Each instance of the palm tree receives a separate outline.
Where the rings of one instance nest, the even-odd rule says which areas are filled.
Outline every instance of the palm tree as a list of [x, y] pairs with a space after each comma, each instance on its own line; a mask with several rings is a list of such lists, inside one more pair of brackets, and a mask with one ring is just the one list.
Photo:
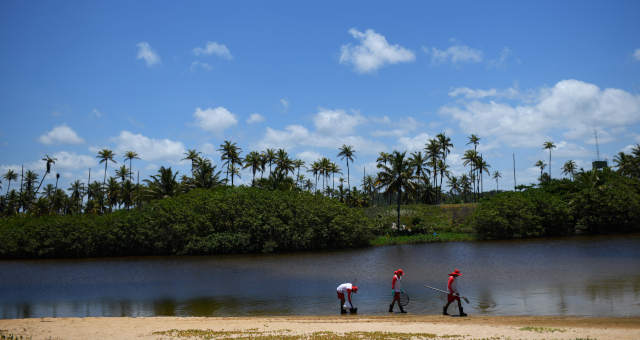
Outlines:
[[114, 162], [112, 163], [116, 163], [118, 162], [114, 160], [115, 155], [112, 150], [107, 149], [103, 149], [99, 151], [97, 156], [95, 157], [101, 160], [100, 161], [99, 163], [105, 163], [105, 169], [103, 181], [103, 186], [106, 184], [106, 180], [107, 168], [109, 161]]
[[81, 209], [82, 196], [83, 188], [83, 184], [79, 181], [81, 180], [75, 180], [67, 190], [71, 192], [71, 202], [73, 202], [74, 207], [77, 208], [77, 212], [80, 213]]
[[252, 151], [247, 154], [247, 155], [244, 160], [244, 167], [242, 168], [251, 168], [252, 174], [252, 186], [254, 185], [256, 172], [260, 170], [263, 163], [262, 161], [262, 157], [260, 153], [256, 151]]
[[433, 169], [433, 187], [437, 189], [437, 170], [438, 160], [440, 156], [440, 145], [436, 139], [429, 139], [429, 140], [425, 148], [427, 159], [428, 157], [429, 163]]
[[499, 188], [499, 183], [498, 181], [502, 176], [500, 172], [496, 170], [493, 175], [493, 177], [496, 181], [496, 192], [498, 192]]
[[551, 141], [545, 141], [543, 144], [543, 148], [549, 150], [549, 164], [548, 170], [549, 176], [549, 180], [551, 180], [551, 150], [554, 148], [556, 148], [556, 145]]
[[17, 180], [18, 176], [16, 172], [10, 169], [9, 169], [3, 176], [4, 179], [8, 181], [7, 194], [6, 192], [7, 197], [8, 197], [10, 186], [12, 180]]
[[349, 197], [350, 193], [350, 176], [349, 161], [353, 162], [354, 160], [355, 151], [353, 147], [350, 145], [343, 144], [339, 149], [338, 157], [343, 160], [347, 159], [346, 160], [346, 162], [348, 173], [347, 182], [349, 187], [347, 192], [348, 192], [347, 197]]
[[282, 148], [277, 151], [275, 158], [275, 165], [276, 163], [275, 173], [277, 181], [281, 181], [283, 179], [288, 176], [289, 173], [293, 174], [295, 170], [295, 166], [293, 160], [290, 159], [288, 153]]
[[491, 175], [489, 170], [490, 166], [483, 158], [481, 155], [477, 158], [478, 162], [476, 166], [479, 171], [479, 183], [480, 193], [484, 192], [483, 191], [483, 173], [487, 173], [487, 175]]
[[462, 158], [463, 160], [463, 165], [465, 166], [469, 165], [470, 167], [469, 175], [468, 179], [470, 179], [470, 183], [472, 187], [471, 189], [474, 191], [474, 200], [475, 198], [475, 178], [477, 177], [475, 174], [475, 166], [478, 162], [479, 155], [478, 154], [476, 150], [466, 150]]
[[376, 182], [377, 186], [382, 186], [386, 187], [386, 192], [390, 194], [397, 193], [397, 225], [400, 226], [400, 205], [403, 191], [406, 192], [412, 191], [415, 187], [415, 183], [412, 182], [413, 176], [413, 169], [408, 159], [405, 159], [406, 152], [402, 152], [394, 151], [389, 160], [389, 165], [382, 163], [377, 163], [377, 168], [381, 170], [378, 174], [378, 178]]
[[30, 209], [31, 204], [35, 198], [36, 193], [37, 193], [35, 185], [37, 181], [38, 177], [37, 173], [30, 170], [25, 171], [24, 179], [23, 201], [23, 209]]
[[443, 167], [442, 167], [440, 172], [441, 176], [440, 183], [440, 187], [437, 192], [441, 192], [445, 169], [447, 169], [446, 160], [447, 156], [450, 152], [453, 145], [451, 141], [450, 137], [446, 136], [444, 132], [436, 135], [436, 139], [440, 149], [442, 156], [442, 163]]
[[237, 165], [242, 166], [242, 160], [240, 156], [242, 149], [238, 147], [236, 143], [226, 140], [220, 145], [220, 149], [217, 150], [221, 152], [221, 158], [224, 164], [227, 168], [227, 178], [230, 173], [231, 175], [231, 180], [232, 188], [234, 185], [234, 176], [238, 174], [235, 167]]
[[127, 169], [126, 165], [122, 165], [118, 170], [117, 168], [115, 173], [117, 178], [120, 178], [122, 184], [123, 183], [124, 183], [128, 176], [129, 178], [130, 176], [130, 171], [131, 170]]
[[208, 159], [203, 159], [199, 157], [198, 158], [195, 163], [195, 167], [192, 173], [193, 178], [188, 180], [191, 182], [186, 183], [192, 187], [199, 188], [204, 188], [209, 189], [222, 184], [222, 180], [220, 178], [220, 171], [216, 171], [216, 166]]
[[317, 186], [318, 178], [319, 174], [320, 176], [321, 170], [320, 160], [316, 160], [318, 161], [313, 162], [311, 168], [308, 169], [308, 172], [310, 172], [314, 175], [315, 181], [315, 186], [314, 186], [317, 192]]
[[186, 157], [181, 160], [190, 160], [191, 162], [191, 171], [193, 172], [195, 165], [196, 161], [200, 158], [200, 152], [196, 151], [196, 149], [188, 149], [184, 154], [185, 156]]
[[392, 155], [388, 153], [381, 151], [383, 152], [380, 152], [378, 157], [376, 161], [379, 163], [383, 163], [385, 164], [390, 161], [391, 156]]
[[334, 190], [335, 186], [335, 174], [342, 174], [342, 172], [338, 165], [332, 162], [331, 162], [329, 167], [329, 171], [332, 176], [332, 190]]
[[115, 177], [110, 177], [106, 188], [107, 202], [109, 206], [109, 211], [111, 212], [112, 211], [114, 206], [118, 205], [118, 203], [120, 199], [119, 195], [120, 191], [120, 186]]
[[455, 196], [460, 194], [460, 185], [461, 187], [460, 180], [455, 176], [448, 176], [448, 178], [449, 192], [453, 200], [454, 198], [455, 200]]
[[575, 178], [575, 174], [577, 169], [577, 165], [576, 164], [573, 160], [569, 160], [565, 162], [563, 166], [563, 174], [567, 175], [567, 174], [571, 176], [572, 180], [576, 179]]
[[178, 190], [179, 185], [176, 179], [178, 172], [173, 173], [171, 167], [167, 168], [161, 166], [156, 175], [150, 176], [151, 180], [147, 179], [143, 180], [148, 184], [148, 192], [151, 197], [156, 198], [163, 198], [172, 196], [176, 194]]
[[264, 153], [264, 157], [266, 162], [269, 166], [269, 175], [271, 175], [272, 168], [272, 164], [275, 159], [275, 150], [271, 148], [267, 148]]
[[55, 163], [57, 159], [55, 158], [50, 157], [49, 155], [45, 155], [45, 157], [41, 159], [46, 162], [46, 167], [45, 172], [36, 190], [36, 193], [39, 192], [39, 188], [40, 188], [47, 174], [49, 174], [51, 170], [51, 166]]
[[296, 185], [298, 185], [299, 180], [303, 179], [304, 177], [304, 175], [301, 179], [300, 174], [300, 168], [304, 167], [305, 166], [305, 162], [304, 161], [300, 159], [297, 159], [293, 161], [294, 168], [295, 167], [297, 170], [296, 181]]
[[130, 163], [129, 170], [129, 179], [132, 183], [132, 160], [135, 159], [141, 159], [137, 156], [140, 156], [134, 151], [126, 151], [125, 154], [125, 162], [127, 159]]
[[331, 167], [331, 163], [332, 163], [328, 158], [324, 157], [320, 159], [320, 173], [323, 177], [323, 193], [326, 189], [325, 179], [329, 180], [328, 179], [328, 177], [330, 173]]
[[543, 170], [546, 166], [546, 165], [542, 160], [538, 160], [535, 164], [535, 166], [540, 168], [540, 174], [541, 172], [540, 178], [542, 182], [542, 178]]

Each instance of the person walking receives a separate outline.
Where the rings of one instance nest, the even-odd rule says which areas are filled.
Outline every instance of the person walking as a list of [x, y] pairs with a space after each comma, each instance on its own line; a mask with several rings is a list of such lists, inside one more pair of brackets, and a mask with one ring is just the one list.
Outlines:
[[468, 314], [464, 313], [460, 298], [460, 293], [458, 289], [456, 279], [463, 275], [457, 268], [451, 273], [449, 275], [448, 282], [447, 286], [449, 293], [447, 297], [447, 304], [443, 308], [443, 315], [448, 315], [447, 310], [449, 306], [452, 302], [457, 300], [457, 302], [459, 309], [459, 314], [462, 318]]
[[357, 312], [357, 308], [353, 307], [351, 299], [351, 293], [357, 293], [358, 287], [350, 283], [343, 283], [337, 287], [337, 296], [340, 301], [340, 306], [341, 314], [346, 314], [347, 312], [345, 308], [348, 306], [345, 303], [345, 294], [348, 301], [350, 312], [355, 313]]
[[400, 299], [400, 293], [402, 292], [401, 281], [403, 274], [404, 276], [404, 271], [401, 269], [397, 269], [399, 270], [394, 271], [394, 275], [392, 281], [392, 290], [393, 298], [392, 302], [389, 307], [389, 313], [393, 312], [393, 308], [397, 300], [400, 313], [406, 313], [399, 301]]

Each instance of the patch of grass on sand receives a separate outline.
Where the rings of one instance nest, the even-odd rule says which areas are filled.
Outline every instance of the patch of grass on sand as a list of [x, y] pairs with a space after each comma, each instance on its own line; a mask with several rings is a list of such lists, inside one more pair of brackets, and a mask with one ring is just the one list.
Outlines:
[[[221, 339], [249, 340], [274, 340], [278, 339], [291, 340], [359, 340], [365, 339], [380, 340], [420, 339], [432, 339], [437, 338], [437, 334], [427, 333], [410, 333], [388, 332], [348, 332], [343, 334], [325, 331], [302, 335], [296, 334], [282, 334], [283, 330], [262, 332], [254, 330], [240, 330], [224, 331], [193, 329], [183, 330], [171, 329], [173, 330], [153, 332], [153, 335], [167, 336], [173, 338]], [[445, 336], [448, 337], [459, 337], [457, 336]]]
[[388, 245], [407, 244], [422, 243], [443, 242], [466, 241], [472, 241], [477, 239], [473, 234], [460, 232], [441, 232], [443, 233], [429, 234], [424, 234], [402, 235], [395, 236], [385, 235], [379, 236], [371, 241], [371, 245], [375, 246]]
[[519, 329], [519, 330], [524, 331], [530, 331], [540, 333], [547, 333], [560, 332], [564, 332], [567, 330], [563, 329], [555, 328], [541, 327], [537, 327], [527, 326], [529, 327], [524, 327]]

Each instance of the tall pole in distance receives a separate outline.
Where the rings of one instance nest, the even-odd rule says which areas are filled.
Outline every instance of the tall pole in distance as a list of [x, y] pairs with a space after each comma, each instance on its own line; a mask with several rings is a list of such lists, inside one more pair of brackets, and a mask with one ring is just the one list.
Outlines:
[[515, 162], [515, 153], [512, 154], [513, 158], [513, 169], [514, 185], [514, 191], [516, 191], [516, 179]]

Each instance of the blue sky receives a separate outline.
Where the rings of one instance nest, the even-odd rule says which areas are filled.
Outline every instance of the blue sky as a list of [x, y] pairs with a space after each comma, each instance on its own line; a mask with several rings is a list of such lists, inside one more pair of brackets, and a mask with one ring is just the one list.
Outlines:
[[[190, 165], [182, 160], [185, 150], [195, 148], [219, 164], [218, 147], [226, 138], [238, 143], [244, 152], [283, 147], [293, 156], [309, 162], [326, 155], [345, 167], [336, 156], [339, 145], [352, 144], [357, 152], [351, 182], [358, 183], [364, 170], [374, 172], [376, 155], [381, 151], [422, 149], [428, 139], [443, 131], [452, 138], [454, 148], [448, 162], [454, 175], [464, 171], [460, 157], [468, 147], [465, 140], [472, 132], [480, 136], [480, 151], [494, 170], [504, 173], [500, 187], [513, 187], [511, 154], [515, 152], [518, 183], [532, 183], [540, 172], [533, 164], [540, 159], [549, 162], [541, 143], [552, 139], [558, 147], [552, 154], [552, 177], [560, 176], [560, 165], [570, 158], [586, 169], [596, 157], [592, 131], [599, 130], [601, 157], [611, 161], [614, 155], [640, 142], [640, 1], [544, 1], [492, 2], [464, 1], [455, 3], [407, 2], [397, 6], [386, 2], [302, 2], [50, 1], [2, 1], [0, 5], [0, 172], [24, 166], [42, 172], [44, 153], [58, 158], [54, 171], [60, 173], [64, 185], [75, 179], [85, 180], [89, 168], [96, 174], [103, 170], [94, 156], [100, 148], [112, 148], [120, 165], [125, 150], [136, 150], [143, 159], [133, 163], [145, 178], [164, 164], [187, 174]], [[495, 188], [495, 182], [486, 182], [485, 189]], [[247, 171], [242, 181], [251, 181]]]

